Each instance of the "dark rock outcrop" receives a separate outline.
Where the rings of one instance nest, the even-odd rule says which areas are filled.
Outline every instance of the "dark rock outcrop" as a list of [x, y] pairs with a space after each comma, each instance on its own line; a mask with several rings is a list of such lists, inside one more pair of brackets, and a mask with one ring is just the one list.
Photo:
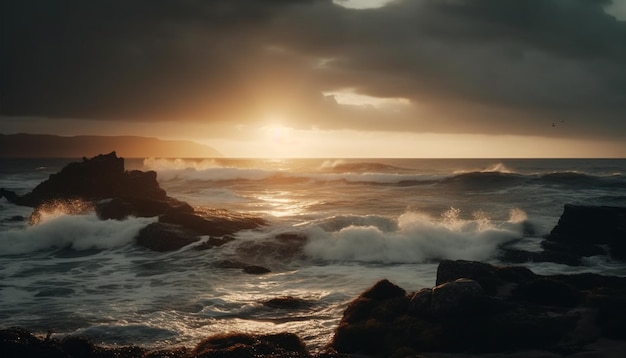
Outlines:
[[[177, 206], [167, 204], [184, 204], [167, 196], [165, 191], [158, 185], [156, 171], [126, 171], [124, 167], [124, 159], [117, 156], [115, 152], [107, 154], [99, 155], [90, 159], [85, 158], [80, 162], [74, 162], [67, 165], [59, 172], [51, 175], [30, 192], [21, 196], [4, 189], [0, 193], [11, 202], [18, 205], [34, 207], [51, 202], [76, 199], [95, 203], [104, 199], [119, 198], [114, 204], [122, 209], [120, 203], [125, 202], [132, 205], [132, 209], [125, 208], [135, 216], [156, 216], [142, 211], [141, 200], [148, 200], [150, 205], [145, 205], [151, 210], [155, 205], [161, 204], [164, 210], [176, 210]], [[190, 210], [186, 206], [183, 210]]]
[[574, 266], [581, 265], [584, 257], [609, 254], [613, 259], [626, 260], [626, 208], [622, 207], [596, 206], [583, 206], [566, 204], [558, 223], [547, 237], [541, 244], [543, 251], [535, 252], [506, 248], [502, 248], [501, 260], [509, 263], [540, 262], [552, 262]]
[[626, 208], [620, 207], [566, 205], [557, 225], [552, 230], [547, 239], [548, 248], [558, 245], [559, 250], [566, 248], [581, 256], [591, 256], [605, 251], [598, 246], [606, 245], [611, 256], [618, 259], [626, 260]]
[[626, 339], [626, 278], [601, 276], [593, 274], [540, 276], [526, 268], [510, 266], [493, 266], [485, 263], [465, 261], [442, 261], [437, 272], [437, 286], [406, 295], [402, 289], [385, 280], [379, 282], [350, 303], [335, 333], [331, 346], [339, 352], [383, 356], [431, 351], [443, 352], [488, 353], [543, 349], [570, 353], [584, 350], [586, 346], [599, 339]]
[[[239, 333], [224, 334], [209, 337], [197, 344], [195, 348], [176, 347], [169, 349], [151, 351], [147, 349], [135, 346], [121, 347], [101, 347], [82, 337], [69, 336], [60, 340], [48, 337], [40, 338], [34, 336], [26, 330], [16, 328], [0, 329], [0, 357], [7, 358], [40, 357], [65, 358], [99, 357], [104, 358], [143, 358], [160, 357], [183, 358], [209, 358], [216, 357], [229, 358], [252, 357], [281, 358], [308, 358], [313, 357], [306, 349], [305, 345], [297, 335], [289, 333], [283, 333], [263, 335], [254, 335]], [[343, 356], [330, 350], [316, 357], [338, 358]]]
[[70, 214], [82, 214], [94, 210], [101, 220], [123, 220], [129, 216], [142, 217], [158, 217], [158, 223], [154, 223], [141, 230], [137, 238], [138, 244], [155, 251], [167, 251], [176, 250], [189, 244], [200, 240], [200, 236], [207, 235], [212, 237], [213, 241], [202, 245], [202, 249], [219, 246], [227, 242], [225, 238], [241, 230], [254, 229], [266, 223], [260, 218], [218, 210], [198, 212], [189, 204], [168, 196], [158, 184], [156, 171], [125, 171], [124, 160], [113, 152], [89, 159], [83, 158], [82, 162], [71, 163], [23, 196], [1, 188], [0, 195], [5, 197], [14, 204], [35, 207], [30, 221], [37, 224], [40, 213], [53, 209], [61, 210]]
[[232, 334], [221, 335], [210, 337], [199, 343], [192, 352], [193, 356], [198, 358], [207, 357], [230, 357], [234, 358], [239, 357], [281, 357], [304, 358], [310, 357], [302, 341], [298, 336], [288, 333], [278, 333], [280, 334], [266, 335]]

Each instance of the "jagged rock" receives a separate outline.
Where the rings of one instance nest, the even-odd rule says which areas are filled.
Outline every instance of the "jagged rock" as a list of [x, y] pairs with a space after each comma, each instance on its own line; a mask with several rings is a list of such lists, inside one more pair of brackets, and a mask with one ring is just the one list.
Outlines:
[[[266, 223], [261, 218], [219, 210], [204, 212], [196, 212], [192, 206], [187, 203], [168, 196], [158, 184], [156, 171], [124, 171], [124, 158], [117, 158], [115, 151], [89, 159], [83, 158], [82, 162], [70, 163], [59, 172], [52, 175], [29, 193], [20, 196], [15, 193], [1, 188], [0, 194], [15, 204], [36, 207], [31, 216], [31, 224], [37, 224], [40, 214], [50, 209], [61, 210], [68, 214], [83, 214], [94, 210], [101, 220], [113, 219], [122, 220], [129, 216], [142, 217], [159, 217], [159, 223], [152, 224], [145, 228], [138, 234], [137, 243], [145, 247], [158, 251], [176, 250], [198, 240], [200, 235], [209, 235], [215, 237], [224, 237], [245, 229], [254, 229]], [[212, 239], [200, 246], [200, 250], [225, 244], [227, 239]]]
[[541, 244], [543, 251], [533, 252], [508, 248], [502, 248], [500, 258], [503, 262], [515, 263], [538, 262], [551, 262], [575, 266], [582, 265], [584, 257], [609, 254], [613, 259], [626, 260], [626, 208], [622, 207], [596, 206], [583, 206], [566, 204], [558, 223], [547, 237]]
[[549, 234], [547, 240], [550, 244], [555, 243], [563, 244], [558, 249], [563, 250], [565, 246], [582, 256], [597, 255], [600, 251], [594, 246], [601, 245], [607, 245], [611, 256], [618, 259], [626, 260], [626, 208], [622, 207], [598, 206], [581, 206], [566, 204], [558, 223]]
[[33, 207], [37, 207], [50, 203], [76, 200], [90, 203], [94, 206], [97, 202], [102, 201], [96, 208], [103, 219], [116, 218], [124, 218], [129, 215], [148, 217], [174, 211], [194, 212], [188, 204], [167, 196], [165, 191], [158, 185], [156, 171], [124, 171], [124, 159], [117, 156], [115, 151], [78, 162], [74, 162], [69, 164], [56, 174], [52, 174], [30, 192], [21, 196], [5, 189], [0, 189], [0, 194], [14, 204]]

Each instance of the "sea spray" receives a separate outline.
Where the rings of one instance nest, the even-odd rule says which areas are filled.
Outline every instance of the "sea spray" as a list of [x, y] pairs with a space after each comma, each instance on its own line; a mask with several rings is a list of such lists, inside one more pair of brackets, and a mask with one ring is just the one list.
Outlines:
[[130, 218], [124, 221], [108, 220], [104, 221], [97, 218], [96, 214], [76, 215], [62, 215], [58, 213], [54, 216], [50, 216], [38, 224], [21, 229], [14, 229], [1, 232], [0, 251], [4, 254], [19, 254], [48, 249], [70, 248], [75, 250], [98, 249], [107, 249], [126, 245], [132, 242], [139, 231], [148, 224], [156, 221], [156, 218]]
[[425, 214], [414, 212], [405, 213], [397, 219], [397, 229], [389, 230], [391, 226], [361, 225], [350, 225], [337, 231], [311, 230], [311, 240], [304, 249], [306, 254], [314, 258], [328, 260], [391, 263], [418, 263], [432, 260], [447, 259], [485, 260], [493, 258], [497, 248], [502, 244], [520, 238], [522, 234], [518, 227], [498, 228], [482, 214], [478, 214], [475, 220], [461, 220], [456, 209], [452, 208], [439, 219], [433, 218]]

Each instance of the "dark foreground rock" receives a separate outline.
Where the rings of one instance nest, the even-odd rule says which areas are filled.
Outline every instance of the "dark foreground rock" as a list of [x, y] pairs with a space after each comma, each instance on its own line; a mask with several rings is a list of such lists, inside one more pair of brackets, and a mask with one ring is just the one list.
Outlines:
[[438, 352], [482, 354], [532, 350], [547, 350], [557, 354], [569, 354], [585, 351], [589, 345], [603, 339], [626, 341], [626, 278], [588, 274], [540, 276], [525, 268], [508, 266], [500, 267], [478, 262], [460, 261], [443, 261], [438, 268], [437, 286], [408, 294], [387, 280], [380, 281], [349, 304], [333, 338], [332, 347], [343, 353], [362, 354], [380, 357], [401, 356], [426, 352]]
[[557, 225], [552, 230], [544, 244], [544, 249], [556, 248], [562, 251], [566, 249], [580, 256], [591, 256], [604, 251], [602, 246], [606, 246], [610, 255], [614, 258], [626, 260], [626, 208], [620, 207], [598, 206], [586, 206], [566, 205]]
[[125, 171], [124, 160], [114, 152], [89, 159], [85, 158], [80, 162], [71, 163], [26, 194], [19, 195], [4, 188], [0, 189], [0, 196], [15, 204], [35, 208], [30, 220], [33, 225], [39, 221], [40, 213], [52, 210], [60, 210], [69, 214], [81, 214], [94, 210], [101, 220], [123, 220], [130, 216], [141, 217], [158, 217], [158, 222], [150, 225], [140, 232], [137, 239], [138, 244], [155, 251], [170, 251], [179, 249], [191, 243], [199, 241], [201, 236], [211, 236], [210, 243], [201, 245], [204, 250], [227, 242], [224, 238], [241, 230], [254, 229], [266, 223], [260, 218], [219, 210], [198, 212], [190, 204], [168, 196], [157, 181], [157, 173], [153, 171]]
[[530, 252], [522, 250], [503, 248], [501, 259], [506, 262], [517, 263], [530, 262], [552, 262], [574, 266], [581, 265], [583, 258], [598, 255], [608, 255], [617, 260], [626, 260], [626, 208], [622, 207], [596, 206], [584, 206], [567, 204], [557, 224], [542, 243], [543, 252]]
[[317, 355], [310, 355], [301, 339], [294, 334], [284, 333], [265, 335], [253, 335], [236, 333], [212, 336], [202, 341], [192, 349], [181, 347], [153, 351], [134, 346], [124, 347], [101, 347], [95, 345], [85, 338], [69, 336], [60, 340], [52, 338], [39, 338], [22, 329], [16, 328], [0, 330], [0, 357], [7, 358], [42, 357], [55, 358], [81, 358], [85, 357], [106, 358], [155, 358], [159, 357], [182, 358], [240, 358], [244, 357], [273, 358], [311, 358], [318, 357], [335, 358], [346, 357], [331, 350]]

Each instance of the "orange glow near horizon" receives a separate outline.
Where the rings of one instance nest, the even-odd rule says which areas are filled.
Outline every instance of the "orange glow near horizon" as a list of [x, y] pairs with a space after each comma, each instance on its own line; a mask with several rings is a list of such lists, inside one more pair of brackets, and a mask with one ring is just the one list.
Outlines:
[[260, 135], [254, 139], [243, 141], [222, 139], [204, 141], [205, 144], [213, 145], [227, 157], [247, 157], [292, 158], [304, 157], [317, 158], [385, 157], [394, 158], [574, 158], [626, 157], [626, 150], [621, 143], [613, 142], [570, 139], [559, 139], [540, 137], [479, 135], [463, 134], [425, 134], [386, 132], [331, 131], [317, 130], [298, 130], [280, 126], [271, 126], [259, 128]]

